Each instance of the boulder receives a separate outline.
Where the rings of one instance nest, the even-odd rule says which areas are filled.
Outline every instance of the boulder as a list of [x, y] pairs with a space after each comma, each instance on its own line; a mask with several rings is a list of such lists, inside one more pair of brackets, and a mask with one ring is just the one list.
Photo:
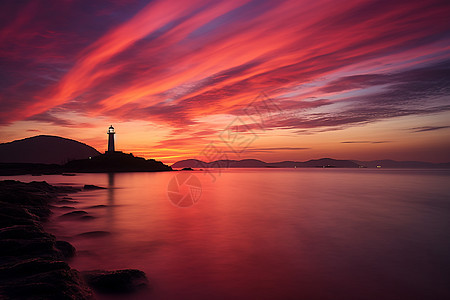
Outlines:
[[74, 246], [68, 242], [66, 241], [56, 241], [55, 246], [61, 253], [64, 258], [66, 260], [71, 258], [75, 256], [76, 252], [76, 250]]
[[33, 275], [18, 278], [10, 282], [5, 282], [0, 284], [0, 295], [4, 295], [8, 299], [77, 299], [82, 300], [93, 299], [93, 294], [91, 290], [81, 278], [79, 272], [72, 269], [60, 268], [56, 268], [53, 270], [38, 272]]
[[107, 189], [104, 187], [102, 187], [94, 185], [84, 185], [84, 190], [92, 190], [103, 189]]
[[61, 254], [55, 247], [55, 242], [54, 238], [46, 238], [44, 237], [40, 239], [33, 239], [29, 240], [25, 239], [4, 239], [0, 240], [0, 255], [4, 256], [8, 256], [43, 257], [48, 257], [61, 258]]
[[25, 260], [9, 265], [5, 265], [0, 267], [0, 279], [5, 280], [12, 280], [18, 278], [26, 277], [40, 273], [51, 271], [59, 269], [65, 270], [69, 270], [70, 268], [65, 262], [52, 260], [41, 258], [34, 258]]
[[62, 215], [60, 216], [64, 218], [71, 217], [79, 217], [84, 216], [88, 214], [86, 211], [82, 211], [78, 210], [80, 211], [74, 211], [66, 213]]
[[77, 235], [77, 236], [82, 237], [93, 237], [93, 238], [97, 237], [101, 237], [106, 236], [111, 234], [110, 232], [106, 231], [91, 231], [89, 232], [85, 232]]
[[0, 299], [92, 299], [92, 292], [81, 278], [79, 272], [72, 269], [62, 260], [71, 257], [75, 254], [75, 248], [67, 242], [57, 241], [54, 236], [44, 231], [42, 223], [50, 214], [50, 201], [56, 197], [60, 191], [70, 192], [72, 188], [62, 188], [54, 187], [44, 182], [23, 183], [9, 180], [0, 182]]
[[7, 227], [0, 229], [0, 240], [7, 239], [28, 239], [26, 240], [35, 239], [40, 239], [43, 237], [51, 238], [53, 235], [46, 233], [41, 225], [16, 225]]
[[96, 291], [100, 293], [128, 293], [136, 291], [142, 288], [148, 287], [148, 281], [144, 272], [134, 269], [125, 269], [123, 270], [108, 271], [102, 270], [98, 270], [88, 271], [82, 272], [82, 276], [90, 287]]

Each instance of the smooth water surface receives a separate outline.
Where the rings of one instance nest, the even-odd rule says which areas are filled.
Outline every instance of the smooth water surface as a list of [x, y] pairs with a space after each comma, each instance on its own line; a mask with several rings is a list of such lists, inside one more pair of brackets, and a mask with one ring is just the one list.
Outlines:
[[[197, 203], [187, 208], [179, 208], [169, 200], [167, 188], [170, 180], [181, 172], [94, 174], [80, 174], [72, 177], [58, 176], [14, 176], [21, 181], [44, 180], [52, 184], [83, 185], [89, 183], [109, 188], [105, 190], [85, 191], [70, 195], [78, 203], [60, 204], [88, 212], [92, 219], [64, 218], [59, 216], [75, 209], [57, 208], [46, 228], [60, 239], [68, 240], [78, 249], [78, 255], [70, 264], [78, 270], [136, 268], [146, 272], [154, 289], [148, 294], [139, 294], [144, 299], [211, 299], [450, 299], [450, 170], [298, 169], [228, 169], [210, 174], [197, 171], [188, 173], [198, 178], [202, 184], [201, 195]], [[104, 236], [77, 236], [78, 234], [98, 230], [112, 233]], [[187, 187], [180, 192], [190, 192]]]

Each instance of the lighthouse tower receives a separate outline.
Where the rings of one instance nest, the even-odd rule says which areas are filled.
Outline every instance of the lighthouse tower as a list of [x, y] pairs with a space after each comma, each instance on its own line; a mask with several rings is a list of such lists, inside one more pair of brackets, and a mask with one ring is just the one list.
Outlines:
[[115, 134], [114, 127], [111, 125], [108, 130], [107, 135], [108, 133], [108, 149], [107, 153], [113, 153], [115, 152], [114, 137]]

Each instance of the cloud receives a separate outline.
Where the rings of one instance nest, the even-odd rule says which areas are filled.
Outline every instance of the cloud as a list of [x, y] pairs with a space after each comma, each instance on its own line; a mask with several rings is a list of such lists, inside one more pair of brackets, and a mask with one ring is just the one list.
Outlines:
[[[293, 152], [305, 150], [309, 150], [312, 148], [302, 147], [275, 147], [259, 148], [255, 148], [250, 145], [247, 149], [246, 147], [241, 154], [240, 152], [241, 155], [244, 154], [246, 155], [254, 153], [272, 153], [276, 152], [280, 153]], [[226, 149], [224, 152], [229, 153], [231, 157], [237, 154], [233, 151], [229, 150], [228, 148], [223, 148]]]
[[390, 143], [393, 141], [345, 141], [340, 143], [347, 144], [377, 144]]
[[45, 112], [45, 113], [38, 114], [28, 118], [26, 120], [32, 121], [36, 121], [50, 124], [63, 127], [67, 127], [84, 128], [94, 127], [94, 125], [89, 123], [85, 123], [76, 122], [58, 117], [53, 114], [49, 112]]
[[298, 147], [269, 147], [267, 148], [252, 148], [252, 150], [259, 151], [265, 151], [282, 150], [294, 151], [303, 150], [307, 150], [312, 148]]
[[424, 127], [419, 127], [411, 128], [409, 129], [415, 133], [420, 132], [436, 131], [434, 130], [446, 129], [450, 128], [450, 126], [422, 126]]
[[[449, 71], [448, 50], [441, 46], [450, 40], [450, 24], [446, 21], [450, 7], [443, 1], [345, 1], [336, 7], [323, 0], [306, 3], [300, 1], [215, 1], [199, 0], [179, 2], [157, 0], [147, 3], [141, 2], [107, 1], [78, 3], [61, 1], [47, 6], [36, 5], [33, 0], [24, 5], [5, 3], [0, 5], [3, 14], [0, 38], [5, 46], [0, 52], [0, 120], [2, 124], [19, 120], [35, 120], [59, 126], [75, 126], [79, 119], [64, 120], [53, 114], [55, 108], [94, 118], [102, 116], [121, 121], [145, 120], [168, 125], [174, 129], [198, 124], [199, 119], [216, 114], [245, 115], [243, 108], [264, 90], [275, 99], [284, 113], [263, 125], [270, 129], [293, 129], [300, 130], [318, 128], [338, 129], [399, 116], [429, 113], [448, 109]], [[303, 92], [306, 84], [316, 85]]]
[[320, 91], [327, 93], [339, 92], [354, 89], [359, 89], [372, 86], [386, 84], [390, 82], [390, 76], [385, 74], [363, 74], [365, 75], [360, 75], [346, 76], [338, 79], [331, 82], [326, 86], [320, 89]]

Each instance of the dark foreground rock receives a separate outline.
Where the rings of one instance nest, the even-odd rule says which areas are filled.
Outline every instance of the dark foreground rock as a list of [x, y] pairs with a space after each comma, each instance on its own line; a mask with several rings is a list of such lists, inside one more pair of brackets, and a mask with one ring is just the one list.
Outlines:
[[9, 180], [0, 182], [0, 298], [13, 299], [89, 299], [93, 298], [93, 293], [83, 280], [78, 271], [72, 269], [65, 261], [75, 255], [75, 249], [70, 243], [56, 240], [54, 236], [44, 231], [42, 224], [51, 214], [50, 203], [60, 194], [74, 192], [78, 190], [68, 187], [55, 187], [43, 182], [24, 183]]
[[70, 268], [65, 262], [38, 259], [27, 261], [3, 267], [1, 272], [8, 275], [2, 278], [0, 288], [0, 295], [8, 299], [93, 299], [93, 294], [91, 290], [82, 279], [78, 271]]
[[86, 232], [76, 235], [80, 237], [85, 237], [94, 238], [107, 236], [111, 234], [110, 232], [106, 231], [89, 231], [91, 232]]
[[102, 189], [106, 189], [106, 188], [94, 185], [84, 185], [84, 190], [93, 190]]
[[113, 294], [122, 293], [127, 293], [134, 292], [140, 289], [148, 287], [148, 281], [146, 277], [145, 273], [139, 270], [131, 269], [127, 269], [123, 270], [107, 271], [102, 270], [98, 270], [82, 272], [82, 276], [88, 284], [90, 286], [96, 291], [100, 293], [115, 293]]
[[69, 259], [75, 256], [76, 252], [76, 251], [75, 247], [68, 242], [64, 241], [56, 241], [55, 247], [59, 250], [65, 259]]
[[88, 214], [86, 211], [82, 211], [77, 210], [61, 215], [61, 218], [69, 218], [85, 216]]
[[[50, 207], [58, 195], [79, 191], [71, 187], [56, 187], [43, 182], [25, 183], [9, 180], [0, 182], [0, 299], [93, 299], [93, 293], [79, 272], [71, 268], [66, 261], [75, 255], [75, 249], [70, 243], [63, 241], [57, 241], [54, 236], [44, 231], [42, 224], [51, 214]], [[143, 272], [136, 270], [120, 270], [118, 271], [97, 271], [88, 275], [84, 275], [95, 289], [110, 293], [119, 293], [135, 291], [138, 287], [145, 286], [147, 281]], [[84, 234], [94, 237], [109, 234], [105, 232], [92, 232]], [[85, 212], [79, 211], [71, 215], [86, 217]]]

